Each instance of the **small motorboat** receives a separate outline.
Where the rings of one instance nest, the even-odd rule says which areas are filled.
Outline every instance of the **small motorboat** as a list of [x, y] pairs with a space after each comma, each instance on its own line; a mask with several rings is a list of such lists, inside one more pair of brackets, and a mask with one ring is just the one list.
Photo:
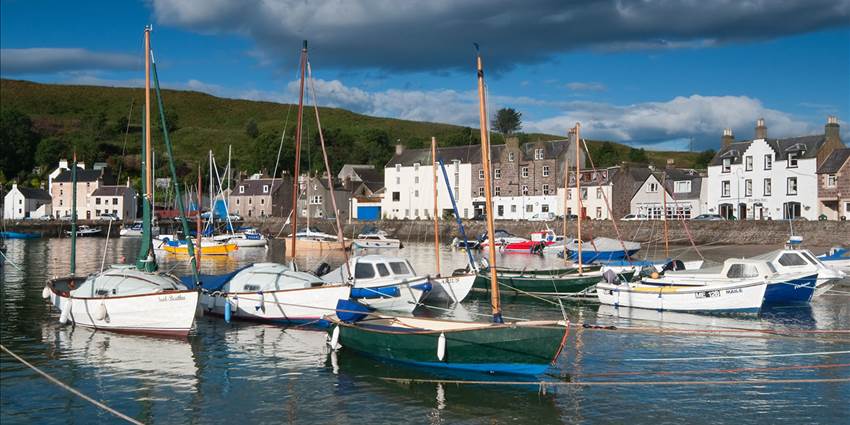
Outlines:
[[41, 237], [42, 235], [41, 233], [27, 232], [20, 232], [4, 231], [0, 233], [0, 239], [36, 239]]
[[754, 257], [755, 259], [768, 261], [778, 272], [791, 273], [798, 273], [817, 274], [817, 283], [815, 296], [819, 296], [829, 290], [837, 283], [846, 277], [845, 273], [832, 267], [826, 263], [821, 261], [810, 251], [798, 247], [802, 242], [802, 238], [794, 236], [788, 240], [784, 249], [776, 250]]
[[[81, 225], [77, 228], [76, 235], [78, 237], [95, 236], [101, 233], [101, 229], [97, 227], [92, 227], [85, 225]], [[72, 232], [70, 231], [65, 231], [65, 234], [70, 236]]]
[[617, 273], [621, 273], [627, 270], [631, 270], [636, 268], [642, 271], [648, 269], [660, 273], [667, 271], [677, 271], [686, 270], [691, 271], [698, 270], [704, 265], [704, 260], [692, 260], [688, 261], [676, 260], [671, 259], [659, 261], [626, 259], [622, 260], [598, 261], [593, 264], [602, 265], [602, 271], [611, 270]]
[[[200, 249], [201, 256], [210, 255], [216, 256], [223, 255], [227, 255], [239, 249], [235, 243], [217, 241], [207, 238], [202, 238], [199, 247], [197, 243], [193, 241], [194, 249]], [[184, 255], [188, 255], [188, 246], [185, 240], [174, 240], [167, 238], [161, 239], [160, 249], [171, 254]]]
[[[143, 224], [142, 220], [135, 220], [132, 224], [127, 225], [123, 226], [118, 234], [122, 237], [141, 237], [143, 233]], [[154, 223], [151, 227], [151, 235], [155, 237], [159, 235], [159, 227]]]
[[565, 237], [556, 235], [554, 231], [548, 229], [530, 233], [531, 239], [518, 242], [509, 243], [500, 247], [503, 252], [541, 254], [545, 248], [560, 242], [563, 243]]
[[[497, 229], [494, 233], [494, 245], [498, 247], [502, 247], [510, 244], [514, 244], [524, 242], [528, 242], [528, 239], [516, 236], [502, 229]], [[479, 238], [479, 246], [483, 249], [489, 246], [490, 242], [486, 234], [482, 234]]]
[[817, 257], [823, 264], [846, 273], [850, 273], [850, 249], [842, 247], [832, 247], [827, 253]]
[[580, 241], [574, 238], [566, 243], [567, 254], [571, 260], [578, 261], [578, 255], [579, 246], [581, 246], [581, 259], [582, 263], [600, 262], [630, 258], [640, 250], [641, 246], [639, 242], [625, 241], [603, 237], [597, 237], [590, 241]]
[[241, 248], [260, 248], [268, 246], [268, 241], [266, 237], [253, 228], [245, 228], [235, 233], [218, 235], [214, 236], [213, 239], [220, 242], [230, 242]]
[[381, 230], [374, 230], [376, 231], [365, 233], [367, 232], [361, 233], [352, 241], [352, 247], [361, 249], [376, 248], [378, 249], [383, 248], [397, 249], [401, 248], [401, 240], [387, 237], [387, 233]]
[[372, 309], [411, 312], [415, 309], [426, 294], [431, 291], [432, 285], [429, 281], [429, 277], [416, 275], [414, 269], [407, 260], [399, 257], [379, 255], [352, 256], [348, 262], [337, 269], [321, 277], [327, 284], [352, 284], [351, 298]]

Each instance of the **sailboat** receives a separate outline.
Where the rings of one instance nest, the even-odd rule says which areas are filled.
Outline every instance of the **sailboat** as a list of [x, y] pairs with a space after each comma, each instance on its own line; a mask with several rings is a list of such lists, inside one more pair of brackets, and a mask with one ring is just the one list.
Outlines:
[[[189, 255], [198, 254], [197, 260], [200, 264], [200, 256], [225, 256], [237, 250], [238, 246], [234, 243], [229, 241], [219, 241], [209, 237], [204, 236], [207, 232], [202, 231], [201, 216], [200, 206], [202, 197], [201, 190], [201, 180], [200, 167], [199, 165], [198, 176], [197, 209], [195, 238], [187, 235], [186, 240], [172, 239], [168, 236], [160, 236], [159, 240], [161, 243], [160, 248], [164, 251], [170, 254], [183, 255]], [[194, 250], [190, 251], [190, 241], [192, 241], [191, 245], [194, 245]], [[212, 220], [213, 212], [211, 208], [210, 215], [210, 219]], [[212, 228], [212, 222], [211, 220], [210, 225]]]
[[[565, 321], [534, 321], [503, 323], [498, 284], [493, 283], [491, 297], [493, 323], [453, 321], [449, 320], [373, 315], [363, 320], [351, 322], [345, 321], [336, 316], [327, 316], [331, 323], [329, 345], [334, 350], [347, 350], [384, 360], [425, 367], [495, 373], [537, 375], [546, 371], [557, 359], [566, 343], [568, 327]], [[484, 94], [483, 69], [480, 54], [477, 58], [480, 124], [481, 128], [482, 162], [485, 172], [485, 190], [488, 234], [492, 237], [494, 233], [490, 184], [489, 144]], [[489, 251], [490, 262], [495, 266], [496, 247], [490, 244]], [[495, 267], [491, 270], [492, 281], [496, 282]]]
[[[186, 336], [193, 326], [199, 299], [199, 292], [188, 287], [171, 274], [157, 271], [157, 264], [151, 241], [151, 203], [152, 197], [150, 97], [151, 65], [155, 76], [155, 66], [150, 48], [150, 27], [146, 27], [144, 32], [145, 40], [145, 108], [142, 156], [144, 160], [143, 183], [143, 233], [142, 242], [136, 264], [115, 265], [87, 276], [76, 275], [77, 199], [76, 192], [76, 153], [73, 160], [72, 173], [73, 189], [71, 244], [71, 267], [69, 276], [51, 279], [41, 293], [61, 312], [59, 321], [63, 324], [70, 322], [84, 327], [124, 332]], [[176, 184], [177, 178], [163, 107], [159, 84], [156, 78], [156, 91], [163, 131], [173, 180]], [[180, 208], [184, 231], [189, 232], [181, 202]], [[192, 281], [197, 284], [197, 274]]]

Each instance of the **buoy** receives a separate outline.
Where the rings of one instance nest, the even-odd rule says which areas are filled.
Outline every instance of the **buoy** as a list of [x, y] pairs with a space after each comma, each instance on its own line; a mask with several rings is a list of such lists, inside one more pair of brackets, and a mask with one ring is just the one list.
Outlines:
[[657, 272], [652, 272], [650, 276], [652, 279], [656, 279], [659, 278], [659, 273]]
[[446, 339], [444, 333], [441, 332], [441, 333], [438, 339], [437, 352], [437, 354], [438, 360], [443, 361], [445, 356], [446, 346]]
[[102, 302], [103, 303], [99, 304], [95, 311], [94, 319], [101, 321], [105, 319], [107, 315], [107, 311], [104, 303]]
[[339, 326], [336, 326], [333, 330], [331, 336], [331, 338], [329, 342], [329, 345], [332, 350], [337, 350], [342, 347], [339, 345], [339, 341], [340, 331]]
[[42, 292], [42, 296], [44, 299], [48, 299], [50, 296], [51, 291], [49, 287], [45, 286]]
[[232, 308], [231, 304], [229, 300], [225, 298], [224, 301], [225, 301], [224, 306], [224, 318], [226, 323], [230, 323], [231, 319], [232, 312]]
[[62, 306], [62, 307], [59, 320], [59, 323], [65, 325], [68, 321], [71, 313], [72, 299], [67, 299], [65, 305]]

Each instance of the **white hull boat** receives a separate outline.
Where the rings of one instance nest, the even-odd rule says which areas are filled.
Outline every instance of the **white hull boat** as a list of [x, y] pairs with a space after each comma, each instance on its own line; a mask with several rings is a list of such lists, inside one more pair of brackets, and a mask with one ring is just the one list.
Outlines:
[[468, 295], [472, 289], [473, 284], [477, 276], [474, 272], [470, 274], [462, 274], [444, 277], [431, 278], [432, 289], [423, 300], [426, 303], [440, 302], [455, 303], [462, 302]]
[[796, 239], [789, 240], [789, 248], [768, 252], [752, 258], [768, 261], [781, 273], [798, 273], [817, 274], [817, 281], [814, 296], [822, 295], [847, 276], [845, 273], [835, 268], [819, 259], [810, 251], [806, 249], [795, 249], [790, 248], [794, 243], [800, 243]]
[[353, 240], [352, 245], [353, 248], [368, 249], [399, 249], [401, 246], [401, 241], [398, 239], [388, 238], [385, 233], [381, 231], [381, 232], [366, 234], [360, 234], [357, 238]]
[[700, 312], [727, 312], [756, 313], [760, 310], [767, 285], [765, 281], [758, 278], [701, 286], [662, 286], [648, 285], [641, 282], [617, 284], [603, 283], [597, 284], [596, 289], [600, 303], [607, 305], [648, 309], [661, 311]]
[[402, 258], [380, 255], [367, 255], [351, 257], [348, 263], [322, 277], [325, 282], [333, 284], [352, 284], [351, 298], [366, 306], [377, 310], [390, 311], [411, 312], [418, 306], [425, 295], [431, 291], [432, 287], [428, 276], [417, 276], [409, 262]]
[[[603, 264], [602, 271], [611, 270], [618, 274], [644, 267], [652, 267], [657, 272], [661, 273], [669, 262], [643, 261], [634, 261], [630, 263], [625, 260], [618, 260], [620, 261], [603, 262], [599, 264]], [[694, 260], [690, 261], [682, 261], [683, 270], [691, 271], [698, 270], [703, 266], [704, 262], [703, 260]]]

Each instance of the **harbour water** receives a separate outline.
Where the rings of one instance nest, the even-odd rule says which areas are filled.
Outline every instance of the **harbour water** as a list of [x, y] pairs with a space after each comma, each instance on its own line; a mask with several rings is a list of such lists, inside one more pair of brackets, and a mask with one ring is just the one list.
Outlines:
[[[564, 302], [564, 310], [571, 323], [593, 325], [573, 328], [550, 381], [597, 383], [585, 386], [495, 385], [462, 385], [389, 380], [384, 378], [469, 379], [381, 363], [343, 351], [332, 355], [325, 347], [325, 332], [236, 322], [227, 324], [219, 318], [202, 317], [188, 339], [165, 339], [124, 335], [59, 325], [58, 316], [40, 296], [47, 278], [68, 273], [69, 239], [8, 240], [8, 263], [3, 266], [0, 293], [0, 333], [2, 344], [61, 381], [142, 422], [155, 424], [258, 423], [350, 424], [609, 423], [652, 424], [675, 423], [847, 423], [850, 416], [850, 383], [822, 381], [850, 377], [850, 334], [833, 331], [850, 330], [850, 282], [846, 281], [807, 306], [772, 308], [755, 317], [708, 316], [635, 310], [617, 310], [590, 302]], [[4, 353], [0, 358], [0, 422], [52, 424], [113, 423], [118, 419], [49, 382]], [[132, 259], [138, 249], [138, 239], [113, 239], [104, 251], [104, 239], [79, 240], [77, 272], [88, 273], [123, 257]], [[204, 259], [203, 273], [226, 272], [251, 262], [280, 261], [283, 250], [279, 240], [268, 249], [243, 249], [229, 257]], [[519, 298], [504, 299], [504, 316], [534, 319], [563, 317], [560, 306]], [[470, 320], [488, 320], [488, 300], [479, 297], [452, 309], [417, 309], [416, 315], [446, 316]], [[433, 245], [410, 243], [401, 251], [422, 274], [433, 273]], [[770, 246], [709, 246], [702, 251], [708, 260], [755, 254], [775, 248]], [[513, 253], [499, 257], [501, 266], [540, 267], [558, 260]], [[160, 268], [179, 275], [188, 273], [186, 257], [160, 257]], [[465, 266], [465, 254], [443, 249], [443, 273]], [[338, 266], [341, 255], [307, 259], [300, 267], [311, 270], [323, 261]], [[649, 255], [660, 256], [659, 250], [651, 249]], [[698, 255], [689, 249], [686, 258]]]

